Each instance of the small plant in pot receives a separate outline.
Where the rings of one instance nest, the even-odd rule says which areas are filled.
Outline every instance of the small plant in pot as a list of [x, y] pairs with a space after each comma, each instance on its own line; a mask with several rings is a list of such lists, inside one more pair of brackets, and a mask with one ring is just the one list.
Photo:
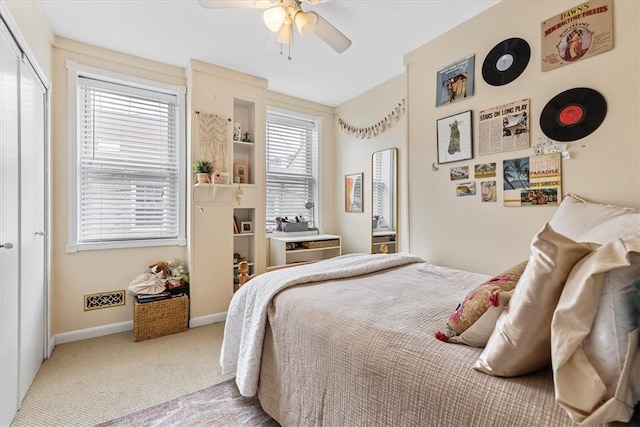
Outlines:
[[213, 166], [212, 162], [208, 160], [200, 159], [193, 164], [193, 170], [197, 175], [197, 183], [211, 183], [211, 178], [210, 176], [212, 172]]

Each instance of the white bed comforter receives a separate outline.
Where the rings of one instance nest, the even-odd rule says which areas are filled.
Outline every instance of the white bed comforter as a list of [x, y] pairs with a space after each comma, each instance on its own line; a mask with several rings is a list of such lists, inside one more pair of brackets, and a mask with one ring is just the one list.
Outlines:
[[411, 263], [424, 262], [420, 257], [406, 253], [384, 255], [358, 254], [345, 255], [315, 263], [270, 272], [256, 277], [238, 290], [232, 299], [227, 315], [220, 361], [224, 375], [235, 372], [237, 385], [241, 395], [249, 397], [257, 393], [263, 342], [267, 318], [267, 308], [272, 298], [279, 292], [291, 286], [315, 282], [359, 276]]

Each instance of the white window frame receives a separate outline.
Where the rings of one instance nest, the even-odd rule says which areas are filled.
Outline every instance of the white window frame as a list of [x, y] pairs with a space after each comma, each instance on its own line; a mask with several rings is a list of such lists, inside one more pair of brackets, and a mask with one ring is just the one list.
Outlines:
[[[134, 77], [79, 64], [72, 60], [67, 60], [68, 107], [69, 165], [68, 194], [68, 241], [66, 250], [69, 254], [84, 250], [95, 250], [142, 247], [186, 245], [186, 117], [186, 88]], [[178, 238], [139, 240], [127, 240], [92, 242], [78, 242], [81, 199], [79, 170], [80, 172], [80, 160], [78, 152], [79, 137], [78, 118], [78, 81], [80, 76], [93, 78], [118, 84], [126, 85], [165, 93], [176, 96], [179, 110], [178, 137], [178, 209]]]
[[[313, 178], [312, 197], [313, 206], [311, 213], [305, 209], [302, 212], [307, 220], [311, 219], [312, 225], [319, 230], [322, 230], [321, 221], [321, 207], [320, 196], [321, 184], [320, 173], [321, 167], [320, 148], [322, 136], [321, 130], [322, 128], [322, 117], [306, 114], [300, 112], [272, 107], [267, 107], [267, 116], [272, 115], [280, 116], [285, 120], [289, 118], [294, 121], [298, 120], [315, 123], [316, 138], [312, 143], [313, 158], [312, 171]], [[267, 226], [267, 233], [273, 233], [275, 229], [271, 229], [269, 224], [273, 222], [273, 218], [266, 218]], [[265, 190], [266, 188], [266, 177], [268, 174], [268, 164], [265, 167]], [[268, 155], [265, 156], [268, 162]], [[309, 218], [312, 214], [314, 218]]]

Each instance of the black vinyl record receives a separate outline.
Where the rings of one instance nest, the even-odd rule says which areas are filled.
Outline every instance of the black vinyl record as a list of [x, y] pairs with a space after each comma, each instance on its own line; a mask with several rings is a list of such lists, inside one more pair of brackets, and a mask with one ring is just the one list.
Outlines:
[[590, 134], [598, 128], [606, 116], [607, 106], [605, 98], [598, 91], [588, 88], [574, 88], [560, 93], [550, 100], [545, 106], [540, 117], [540, 125], [544, 134], [551, 139], [562, 142], [573, 141], [584, 137]]
[[503, 41], [498, 44], [489, 52], [485, 58], [482, 69], [482, 76], [487, 83], [494, 86], [499, 86], [507, 84], [513, 81], [524, 71], [528, 64], [530, 57], [531, 50], [529, 44], [524, 40], [520, 38], [511, 38]]

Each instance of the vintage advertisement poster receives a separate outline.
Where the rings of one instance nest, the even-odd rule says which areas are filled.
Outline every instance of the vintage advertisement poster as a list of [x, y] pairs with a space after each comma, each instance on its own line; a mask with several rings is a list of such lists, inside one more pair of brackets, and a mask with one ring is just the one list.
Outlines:
[[475, 56], [473, 55], [449, 65], [438, 71], [437, 76], [436, 99], [436, 106], [461, 100], [473, 96], [474, 78], [474, 64]]
[[524, 99], [519, 101], [485, 110], [479, 111], [479, 155], [523, 149], [528, 148], [530, 143], [529, 122], [529, 99]]
[[541, 29], [542, 71], [547, 71], [582, 60], [607, 51], [613, 49], [613, 0], [599, 0], [586, 2], [542, 22]]
[[550, 154], [507, 160], [503, 161], [504, 193], [504, 206], [526, 206], [557, 205], [561, 197], [561, 153]]

